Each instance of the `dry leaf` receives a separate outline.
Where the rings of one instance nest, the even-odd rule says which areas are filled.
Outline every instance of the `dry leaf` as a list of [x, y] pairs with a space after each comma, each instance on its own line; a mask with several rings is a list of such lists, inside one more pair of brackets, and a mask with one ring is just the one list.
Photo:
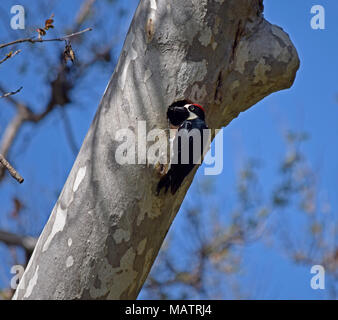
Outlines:
[[75, 57], [75, 54], [71, 46], [71, 43], [70, 42], [66, 42], [66, 43], [63, 56], [66, 63], [69, 58], [74, 64]]
[[53, 24], [54, 20], [53, 21], [54, 14], [52, 14], [49, 19], [48, 18], [45, 22], [45, 28], [43, 29], [47, 30], [51, 28], [54, 28]]
[[44, 29], [40, 28], [36, 29], [37, 33], [38, 31], [39, 37], [40, 39], [42, 35], [43, 36], [46, 35], [46, 31]]

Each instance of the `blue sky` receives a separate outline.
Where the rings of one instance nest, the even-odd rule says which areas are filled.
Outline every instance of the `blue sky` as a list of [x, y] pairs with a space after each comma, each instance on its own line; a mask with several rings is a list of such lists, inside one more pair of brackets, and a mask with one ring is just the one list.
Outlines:
[[[337, 41], [338, 21], [338, 1], [315, 1], [265, 0], [265, 18], [272, 23], [281, 26], [290, 36], [298, 51], [301, 63], [295, 82], [291, 89], [275, 93], [266, 98], [234, 120], [224, 131], [224, 169], [222, 174], [214, 178], [217, 189], [223, 191], [215, 194], [216, 201], [222, 202], [224, 193], [232, 195], [237, 172], [248, 157], [263, 158], [264, 164], [261, 178], [266, 189], [273, 186], [276, 170], [285, 153], [285, 145], [283, 136], [286, 130], [306, 131], [311, 139], [303, 145], [303, 151], [311, 161], [312, 166], [319, 172], [321, 193], [328, 198], [333, 211], [338, 209], [338, 150], [336, 140], [338, 136], [338, 86], [337, 82], [338, 64], [338, 45]], [[67, 144], [63, 126], [59, 114], [48, 118], [32, 131], [29, 125], [25, 126], [11, 154], [20, 172], [24, 173], [27, 182], [20, 186], [8, 180], [0, 185], [0, 228], [13, 230], [14, 226], [7, 217], [12, 205], [11, 196], [17, 192], [31, 205], [26, 212], [27, 228], [31, 233], [38, 235], [54, 204], [56, 197], [62, 186], [75, 159]], [[245, 249], [245, 272], [243, 276], [243, 282], [257, 278], [262, 279], [262, 283], [268, 283], [267, 290], [257, 290], [259, 298], [326, 299], [326, 292], [310, 289], [310, 268], [297, 266], [293, 264], [279, 252], [259, 242], [252, 245]], [[80, 145], [88, 129], [100, 99], [114, 66], [109, 71], [94, 73], [95, 84], [86, 80], [74, 98], [75, 102], [67, 111], [71, 120], [77, 143]], [[19, 83], [25, 87], [20, 94], [24, 101], [28, 101], [38, 110], [46, 96], [38, 86], [43, 86], [43, 79], [36, 80], [36, 64]], [[56, 26], [59, 21], [58, 12], [66, 4], [69, 10], [62, 16], [63, 24], [71, 20], [80, 1], [52, 1], [43, 10], [49, 15], [51, 9], [55, 14]], [[125, 35], [137, 4], [136, 0], [124, 1], [123, 7], [130, 11], [118, 25], [120, 31], [115, 52], [117, 58], [121, 49]], [[0, 68], [1, 82], [11, 89], [18, 87], [18, 77], [11, 72], [14, 63], [25, 63], [25, 57], [22, 52], [15, 62], [11, 61]], [[312, 5], [322, 5], [325, 9], [326, 30], [313, 30], [310, 25]], [[0, 34], [7, 30], [6, 14], [10, 20], [9, 7], [17, 2], [7, 0], [0, 3]], [[0, 136], [3, 132], [4, 126], [13, 115], [12, 108], [0, 100]], [[193, 187], [191, 188], [171, 229], [178, 228], [183, 218], [185, 203], [192, 198]], [[27, 23], [37, 24], [32, 7], [27, 13]], [[0, 244], [0, 258], [4, 256], [4, 261], [8, 260], [6, 248]], [[23, 34], [13, 32], [9, 35], [14, 38], [22, 37]], [[26, 143], [24, 139], [33, 135], [28, 145], [22, 153]], [[31, 5], [32, 1], [20, 1], [24, 5]], [[0, 274], [8, 274], [8, 270], [0, 270]], [[199, 169], [195, 181], [202, 175]], [[6, 264], [1, 260], [0, 269]], [[0, 285], [5, 281], [0, 276]], [[336, 224], [336, 214], [332, 222]], [[47, 50], [55, 48], [51, 45]]]

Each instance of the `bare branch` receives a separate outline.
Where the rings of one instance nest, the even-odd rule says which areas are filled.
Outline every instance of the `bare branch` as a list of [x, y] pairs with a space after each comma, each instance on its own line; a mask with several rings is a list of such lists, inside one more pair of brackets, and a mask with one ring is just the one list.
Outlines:
[[[0, 152], [5, 158], [9, 152], [10, 147], [14, 141], [15, 138], [20, 128], [24, 121], [24, 111], [25, 109], [20, 107], [19, 111], [13, 118], [7, 126], [1, 140], [0, 147]], [[1, 168], [0, 171], [1, 173]]]
[[[30, 106], [16, 99], [14, 96], [6, 94], [7, 90], [0, 84], [0, 91], [7, 97], [7, 101], [11, 103], [17, 110], [15, 117], [8, 124], [0, 143], [0, 153], [6, 158], [9, 152], [9, 151], [23, 124], [28, 122], [37, 123], [41, 121], [55, 109], [58, 105], [62, 106], [69, 102], [67, 96], [67, 92], [72, 89], [72, 83], [66, 83], [65, 74], [68, 72], [62, 62], [59, 68], [59, 72], [54, 81], [50, 83], [51, 87], [51, 95], [50, 99], [46, 104], [42, 111], [38, 113], [34, 112]], [[76, 73], [75, 78], [77, 80], [81, 78], [86, 70], [99, 61], [110, 61], [110, 48], [108, 47], [102, 51], [96, 53], [93, 59], [89, 59], [89, 61], [83, 63], [79, 62], [78, 72]], [[67, 119], [63, 118], [65, 125], [66, 133], [74, 154], [77, 153], [78, 148], [76, 146], [75, 141], [72, 137], [71, 129], [67, 123]], [[4, 167], [0, 166], [0, 183], [4, 176], [5, 170]]]
[[69, 39], [69, 38], [77, 36], [81, 34], [92, 30], [92, 28], [87, 28], [83, 30], [78, 32], [77, 32], [58, 38], [49, 39], [35, 38], [28, 38], [20, 39], [0, 45], [0, 49], [1, 49], [8, 46], [20, 43], [27, 42], [33, 43], [44, 42], [59, 41], [63, 41]]
[[1, 61], [0, 59], [0, 64], [1, 64], [7, 60], [15, 56], [16, 55], [21, 52], [21, 50], [17, 50], [13, 53], [12, 51], [7, 54]]
[[76, 25], [79, 26], [86, 20], [88, 16], [91, 11], [92, 7], [96, 1], [97, 0], [86, 0], [82, 5], [76, 17]]
[[21, 183], [25, 180], [22, 177], [11, 165], [3, 156], [4, 155], [0, 154], [0, 163], [8, 170], [12, 177], [18, 181], [20, 183]]
[[[37, 123], [46, 117], [54, 108], [56, 104], [53, 102], [48, 103], [45, 109], [40, 113], [35, 113], [27, 106], [17, 101], [11, 97], [9, 102], [13, 103], [18, 110], [17, 114], [7, 126], [4, 134], [0, 144], [0, 153], [5, 157], [6, 157], [13, 142], [17, 136], [21, 127], [23, 123], [28, 122]], [[4, 175], [4, 167], [0, 166], [0, 182]]]
[[20, 88], [15, 91], [5, 93], [1, 96], [0, 97], [1, 98], [5, 98], [10, 96], [16, 94], [21, 91], [23, 87], [21, 86]]
[[1, 230], [0, 231], [0, 241], [6, 244], [7, 245], [20, 246], [24, 248], [27, 251], [31, 253], [34, 249], [37, 241], [37, 239], [29, 236], [22, 236], [9, 232]]

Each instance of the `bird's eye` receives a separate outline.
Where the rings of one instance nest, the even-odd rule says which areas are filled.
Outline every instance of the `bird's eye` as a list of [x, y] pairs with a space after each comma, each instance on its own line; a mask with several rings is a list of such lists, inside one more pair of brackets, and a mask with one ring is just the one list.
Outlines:
[[192, 104], [190, 107], [191, 112], [192, 111], [196, 110], [195, 109], [195, 108]]

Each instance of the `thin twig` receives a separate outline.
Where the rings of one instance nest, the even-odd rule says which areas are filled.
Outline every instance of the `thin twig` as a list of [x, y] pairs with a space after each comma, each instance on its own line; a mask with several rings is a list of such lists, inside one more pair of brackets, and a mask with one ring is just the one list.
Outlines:
[[76, 26], [76, 28], [77, 30], [86, 19], [91, 11], [93, 5], [95, 4], [96, 0], [87, 0], [83, 2], [77, 15], [75, 20]]
[[81, 34], [92, 30], [92, 28], [87, 28], [83, 30], [78, 32], [77, 32], [58, 38], [49, 39], [35, 38], [28, 38], [20, 39], [0, 45], [0, 49], [1, 49], [8, 46], [20, 43], [27, 42], [33, 43], [42, 42], [59, 41], [63, 41], [72, 37], [77, 36]]
[[18, 181], [20, 183], [21, 183], [25, 180], [22, 177], [11, 165], [3, 156], [4, 155], [0, 154], [0, 164], [1, 164], [8, 170], [12, 177]]
[[1, 64], [7, 60], [13, 57], [17, 54], [21, 52], [21, 50], [17, 50], [13, 53], [12, 51], [5, 56], [1, 61], [0, 59], [0, 64]]
[[21, 91], [23, 87], [21, 86], [20, 88], [15, 91], [5, 93], [1, 96], [0, 97], [1, 98], [5, 98], [10, 96], [16, 94]]

